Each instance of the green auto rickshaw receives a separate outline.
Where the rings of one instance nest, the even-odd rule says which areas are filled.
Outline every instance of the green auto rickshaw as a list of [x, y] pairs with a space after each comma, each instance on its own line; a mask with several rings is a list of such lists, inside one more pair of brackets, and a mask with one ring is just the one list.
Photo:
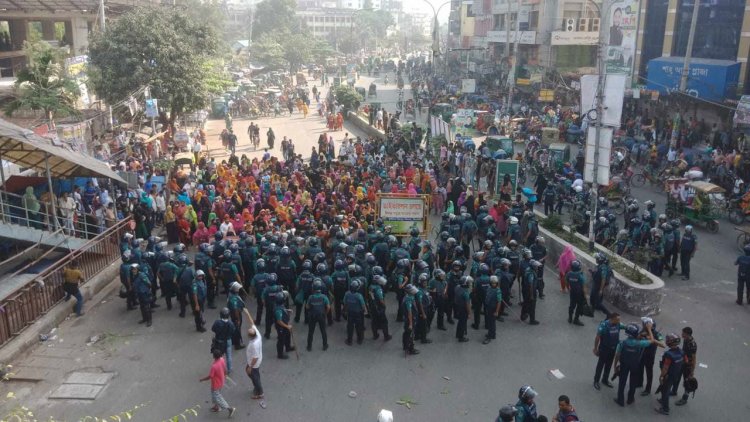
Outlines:
[[549, 162], [550, 168], [554, 168], [558, 172], [562, 172], [563, 167], [564, 163], [570, 161], [570, 147], [568, 144], [560, 143], [551, 143], [548, 148], [549, 154]]

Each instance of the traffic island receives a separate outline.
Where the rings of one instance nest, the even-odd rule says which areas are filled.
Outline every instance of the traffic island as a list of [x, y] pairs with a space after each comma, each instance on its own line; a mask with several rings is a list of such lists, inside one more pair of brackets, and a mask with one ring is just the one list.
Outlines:
[[[601, 245], [595, 244], [595, 250], [608, 255], [613, 274], [610, 282], [604, 293], [604, 299], [623, 311], [636, 316], [649, 316], [659, 314], [664, 295], [664, 283], [662, 279], [652, 274], [638, 265], [614, 253]], [[539, 227], [540, 233], [545, 239], [548, 253], [548, 262], [552, 265], [556, 265], [560, 256], [568, 245], [572, 247], [577, 259], [581, 262], [584, 273], [590, 281], [590, 271], [595, 269], [597, 265], [593, 256], [588, 251], [588, 239], [572, 231], [569, 227], [562, 225], [557, 217], [548, 219], [540, 212], [535, 211], [540, 223]]]

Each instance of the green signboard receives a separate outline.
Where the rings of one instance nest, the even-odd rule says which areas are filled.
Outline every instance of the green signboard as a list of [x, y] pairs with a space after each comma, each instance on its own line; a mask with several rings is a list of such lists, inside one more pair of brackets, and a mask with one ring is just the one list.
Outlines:
[[519, 160], [496, 160], [496, 179], [495, 190], [499, 195], [503, 182], [503, 180], [506, 174], [510, 175], [512, 187], [512, 192], [511, 196], [515, 195], [518, 185]]

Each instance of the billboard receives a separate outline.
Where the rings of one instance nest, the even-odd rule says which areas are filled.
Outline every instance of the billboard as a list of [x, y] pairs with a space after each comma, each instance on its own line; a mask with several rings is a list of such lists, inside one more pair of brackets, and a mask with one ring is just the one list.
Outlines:
[[607, 37], [605, 61], [606, 73], [611, 74], [625, 74], [630, 76], [634, 60], [637, 35], [638, 15], [639, 0], [621, 0], [612, 4], [609, 10]]
[[392, 233], [397, 235], [409, 233], [411, 228], [417, 227], [422, 233], [426, 233], [427, 229], [428, 209], [429, 208], [428, 195], [410, 196], [381, 194], [378, 198], [378, 215], [383, 221], [386, 226], [391, 226]]
[[496, 181], [495, 186], [496, 191], [499, 195], [503, 180], [506, 174], [510, 176], [512, 187], [512, 192], [511, 196], [515, 195], [515, 193], [518, 187], [518, 180], [519, 160], [497, 160], [496, 165]]
[[[728, 98], [735, 99], [740, 72], [740, 63], [732, 61], [694, 58], [690, 62], [686, 93], [691, 96], [710, 101], [720, 102]], [[648, 79], [647, 89], [657, 91], [663, 95], [679, 90], [680, 81], [684, 64], [684, 57], [663, 57], [650, 60], [647, 66]]]

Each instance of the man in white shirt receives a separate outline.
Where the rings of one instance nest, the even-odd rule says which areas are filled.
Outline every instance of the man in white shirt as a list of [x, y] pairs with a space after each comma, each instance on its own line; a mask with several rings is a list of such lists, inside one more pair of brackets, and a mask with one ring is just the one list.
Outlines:
[[264, 394], [261, 382], [259, 368], [262, 361], [262, 337], [258, 332], [250, 317], [250, 327], [248, 330], [248, 340], [246, 348], [246, 355], [247, 361], [246, 372], [250, 379], [253, 385], [253, 392], [252, 399], [263, 399]]
[[74, 199], [70, 197], [69, 192], [62, 192], [62, 196], [58, 199], [58, 205], [60, 209], [60, 212], [63, 218], [63, 226], [67, 235], [74, 235], [74, 230], [73, 219], [76, 208], [76, 204]]

